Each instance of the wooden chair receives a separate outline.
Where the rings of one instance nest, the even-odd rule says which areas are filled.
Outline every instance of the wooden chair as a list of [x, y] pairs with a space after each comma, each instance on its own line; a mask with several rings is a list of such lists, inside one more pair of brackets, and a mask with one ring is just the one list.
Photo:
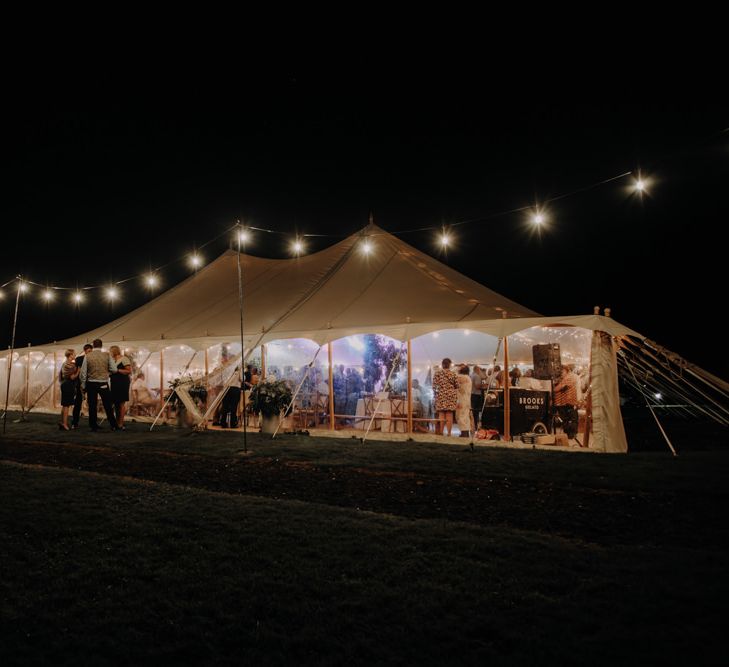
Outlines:
[[390, 398], [391, 417], [390, 426], [390, 431], [395, 432], [400, 431], [404, 432], [408, 428], [398, 428], [398, 424], [406, 424], [407, 420], [407, 403], [405, 395], [392, 395]]

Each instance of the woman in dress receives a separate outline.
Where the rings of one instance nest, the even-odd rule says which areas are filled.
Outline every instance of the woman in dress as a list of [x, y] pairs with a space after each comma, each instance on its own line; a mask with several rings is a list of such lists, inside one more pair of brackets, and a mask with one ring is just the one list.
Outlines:
[[111, 387], [111, 394], [117, 426], [120, 430], [124, 430], [124, 421], [130, 388], [131, 361], [128, 357], [122, 354], [120, 348], [115, 345], [110, 347], [109, 351], [117, 367], [117, 372], [111, 375], [110, 381]]
[[67, 431], [71, 429], [68, 424], [68, 416], [69, 408], [74, 405], [76, 392], [76, 380], [78, 377], [81, 369], [76, 365], [75, 358], [75, 352], [72, 348], [65, 351], [65, 360], [59, 373], [59, 378], [61, 393], [61, 404], [62, 408], [61, 417], [61, 422], [59, 422], [59, 429]]
[[453, 424], [453, 416], [457, 406], [458, 400], [458, 386], [456, 375], [450, 368], [452, 363], [448, 357], [442, 360], [441, 368], [437, 369], [433, 376], [432, 385], [435, 396], [435, 410], [439, 420], [436, 424], [436, 434], [441, 435], [445, 429], [445, 434], [450, 436]]
[[456, 418], [461, 437], [469, 437], [472, 426], [471, 423], [472, 414], [471, 407], [471, 397], [472, 381], [469, 372], [469, 366], [464, 364], [460, 368], [457, 375], [458, 389], [458, 400], [456, 414]]

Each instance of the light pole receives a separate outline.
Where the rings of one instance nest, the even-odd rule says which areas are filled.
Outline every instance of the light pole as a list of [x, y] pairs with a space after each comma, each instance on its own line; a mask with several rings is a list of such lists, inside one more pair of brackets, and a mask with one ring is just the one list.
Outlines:
[[16, 329], [19, 307], [20, 296], [24, 286], [21, 276], [17, 276], [17, 288], [13, 322], [11, 339], [11, 343], [8, 360], [8, 364], [6, 388], [6, 394], [5, 409], [3, 415], [3, 436], [6, 431], [6, 422], [9, 403], [9, 394], [11, 375], [13, 364], [14, 347], [15, 343]]
[[245, 350], [244, 335], [243, 312], [243, 279], [241, 257], [241, 244], [247, 239], [247, 233], [239, 223], [238, 226], [238, 246], [237, 261], [238, 283], [240, 326], [241, 357], [242, 397], [242, 413], [244, 453], [247, 453], [247, 426], [246, 421], [247, 413], [245, 378]]

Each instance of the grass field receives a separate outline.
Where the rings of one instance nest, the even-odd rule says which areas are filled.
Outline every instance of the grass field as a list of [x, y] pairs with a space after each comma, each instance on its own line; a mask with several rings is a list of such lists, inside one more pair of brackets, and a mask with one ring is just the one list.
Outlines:
[[729, 577], [726, 572], [729, 455], [723, 451], [689, 452], [676, 459], [662, 453], [615, 456], [444, 446], [434, 444], [357, 442], [289, 436], [273, 442], [252, 434], [250, 455], [242, 456], [240, 435], [196, 434], [165, 428], [151, 435], [140, 424], [123, 433], [57, 432], [45, 417], [27, 423], [10, 425], [0, 444], [0, 661], [4, 664], [132, 664], [167, 661], [183, 664], [385, 663], [464, 664], [723, 664], [724, 634]]

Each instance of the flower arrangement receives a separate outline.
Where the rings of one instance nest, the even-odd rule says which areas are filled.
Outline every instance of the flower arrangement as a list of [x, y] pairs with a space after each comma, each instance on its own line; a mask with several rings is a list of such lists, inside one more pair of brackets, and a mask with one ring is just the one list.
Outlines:
[[281, 379], [279, 380], [264, 380], [255, 385], [251, 392], [249, 400], [252, 410], [257, 413], [259, 412], [265, 417], [278, 417], [284, 409], [286, 409], [291, 401], [292, 396], [292, 392], [290, 387], [286, 380]]
[[207, 390], [200, 380], [196, 380], [190, 373], [179, 376], [168, 383], [170, 388], [173, 392], [170, 402], [171, 405], [176, 406], [179, 400], [176, 390], [180, 385], [189, 385], [188, 390], [189, 395], [195, 400], [204, 403], [207, 398]]

